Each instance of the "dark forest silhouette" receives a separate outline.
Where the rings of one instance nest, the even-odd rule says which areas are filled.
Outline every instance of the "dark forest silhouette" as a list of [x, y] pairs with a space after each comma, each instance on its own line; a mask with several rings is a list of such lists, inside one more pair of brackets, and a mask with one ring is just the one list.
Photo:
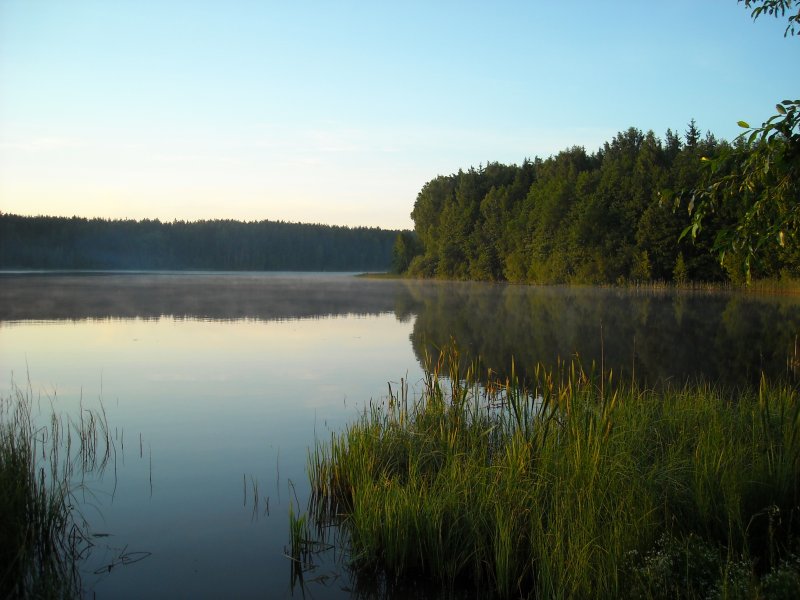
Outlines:
[[162, 222], [158, 220], [115, 220], [34, 216], [0, 215], [0, 268], [15, 269], [200, 270], [271, 270], [335, 271], [386, 270], [390, 267], [392, 245], [398, 232], [366, 227], [351, 228], [335, 226], [268, 221], [246, 222], [227, 220]]

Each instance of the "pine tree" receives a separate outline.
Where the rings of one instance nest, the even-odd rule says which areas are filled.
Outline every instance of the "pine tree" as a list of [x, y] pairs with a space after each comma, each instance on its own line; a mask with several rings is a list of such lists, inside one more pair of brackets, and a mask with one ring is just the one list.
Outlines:
[[695, 148], [700, 140], [701, 134], [700, 130], [696, 126], [695, 118], [694, 120], [693, 117], [689, 123], [687, 131], [685, 132], [686, 146], [690, 148]]

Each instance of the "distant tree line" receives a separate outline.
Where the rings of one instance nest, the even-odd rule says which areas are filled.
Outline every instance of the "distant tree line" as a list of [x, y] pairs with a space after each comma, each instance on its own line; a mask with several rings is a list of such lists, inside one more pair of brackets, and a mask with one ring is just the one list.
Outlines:
[[392, 262], [392, 246], [399, 232], [370, 228], [360, 228], [269, 221], [251, 222], [224, 220], [162, 222], [158, 220], [113, 220], [0, 214], [0, 268], [45, 269], [226, 270], [294, 270], [335, 271], [388, 270]]
[[445, 176], [439, 176], [426, 183], [418, 194], [412, 214], [416, 233], [397, 237], [393, 256], [394, 266], [415, 276], [543, 283], [609, 283], [629, 281], [743, 280], [749, 268], [758, 277], [786, 275], [797, 276], [800, 271], [800, 248], [787, 244], [749, 264], [748, 252], [728, 252], [721, 263], [714, 249], [716, 236], [732, 228], [743, 211], [735, 196], [726, 197], [704, 220], [702, 231], [694, 238], [680, 234], [691, 225], [690, 206], [674, 204], [680, 190], [691, 190], [703, 181], [704, 158], [713, 159], [732, 145], [698, 129], [693, 119], [682, 137], [669, 129], [664, 140], [635, 128], [620, 133], [591, 155], [582, 147], [569, 148], [547, 159], [525, 160], [520, 166], [494, 163]]

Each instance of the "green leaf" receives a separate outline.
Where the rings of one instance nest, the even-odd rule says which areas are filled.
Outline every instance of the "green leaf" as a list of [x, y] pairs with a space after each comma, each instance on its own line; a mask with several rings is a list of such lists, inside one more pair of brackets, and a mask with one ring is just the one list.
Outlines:
[[748, 123], [742, 120], [739, 120], [737, 123], [739, 127], [747, 129], [751, 128], [750, 127]]
[[781, 104], [777, 104], [776, 107], [777, 110], [780, 114], [785, 115], [787, 111], [786, 110]]

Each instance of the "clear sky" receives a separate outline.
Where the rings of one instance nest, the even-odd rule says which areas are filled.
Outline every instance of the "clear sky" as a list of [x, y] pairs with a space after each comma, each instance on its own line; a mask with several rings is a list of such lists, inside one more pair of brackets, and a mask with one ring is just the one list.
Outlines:
[[514, 163], [579, 144], [591, 152], [631, 125], [662, 137], [668, 127], [683, 133], [692, 117], [700, 129], [730, 140], [738, 134], [737, 120], [759, 123], [773, 114], [776, 101], [797, 97], [800, 78], [800, 38], [783, 38], [784, 22], [764, 17], [755, 22], [736, 0], [406, 1], [369, 0], [361, 2], [150, 0], [0, 0], [0, 212], [117, 218], [280, 220], [392, 228], [412, 228], [409, 214], [422, 184], [434, 177], [491, 161]]

